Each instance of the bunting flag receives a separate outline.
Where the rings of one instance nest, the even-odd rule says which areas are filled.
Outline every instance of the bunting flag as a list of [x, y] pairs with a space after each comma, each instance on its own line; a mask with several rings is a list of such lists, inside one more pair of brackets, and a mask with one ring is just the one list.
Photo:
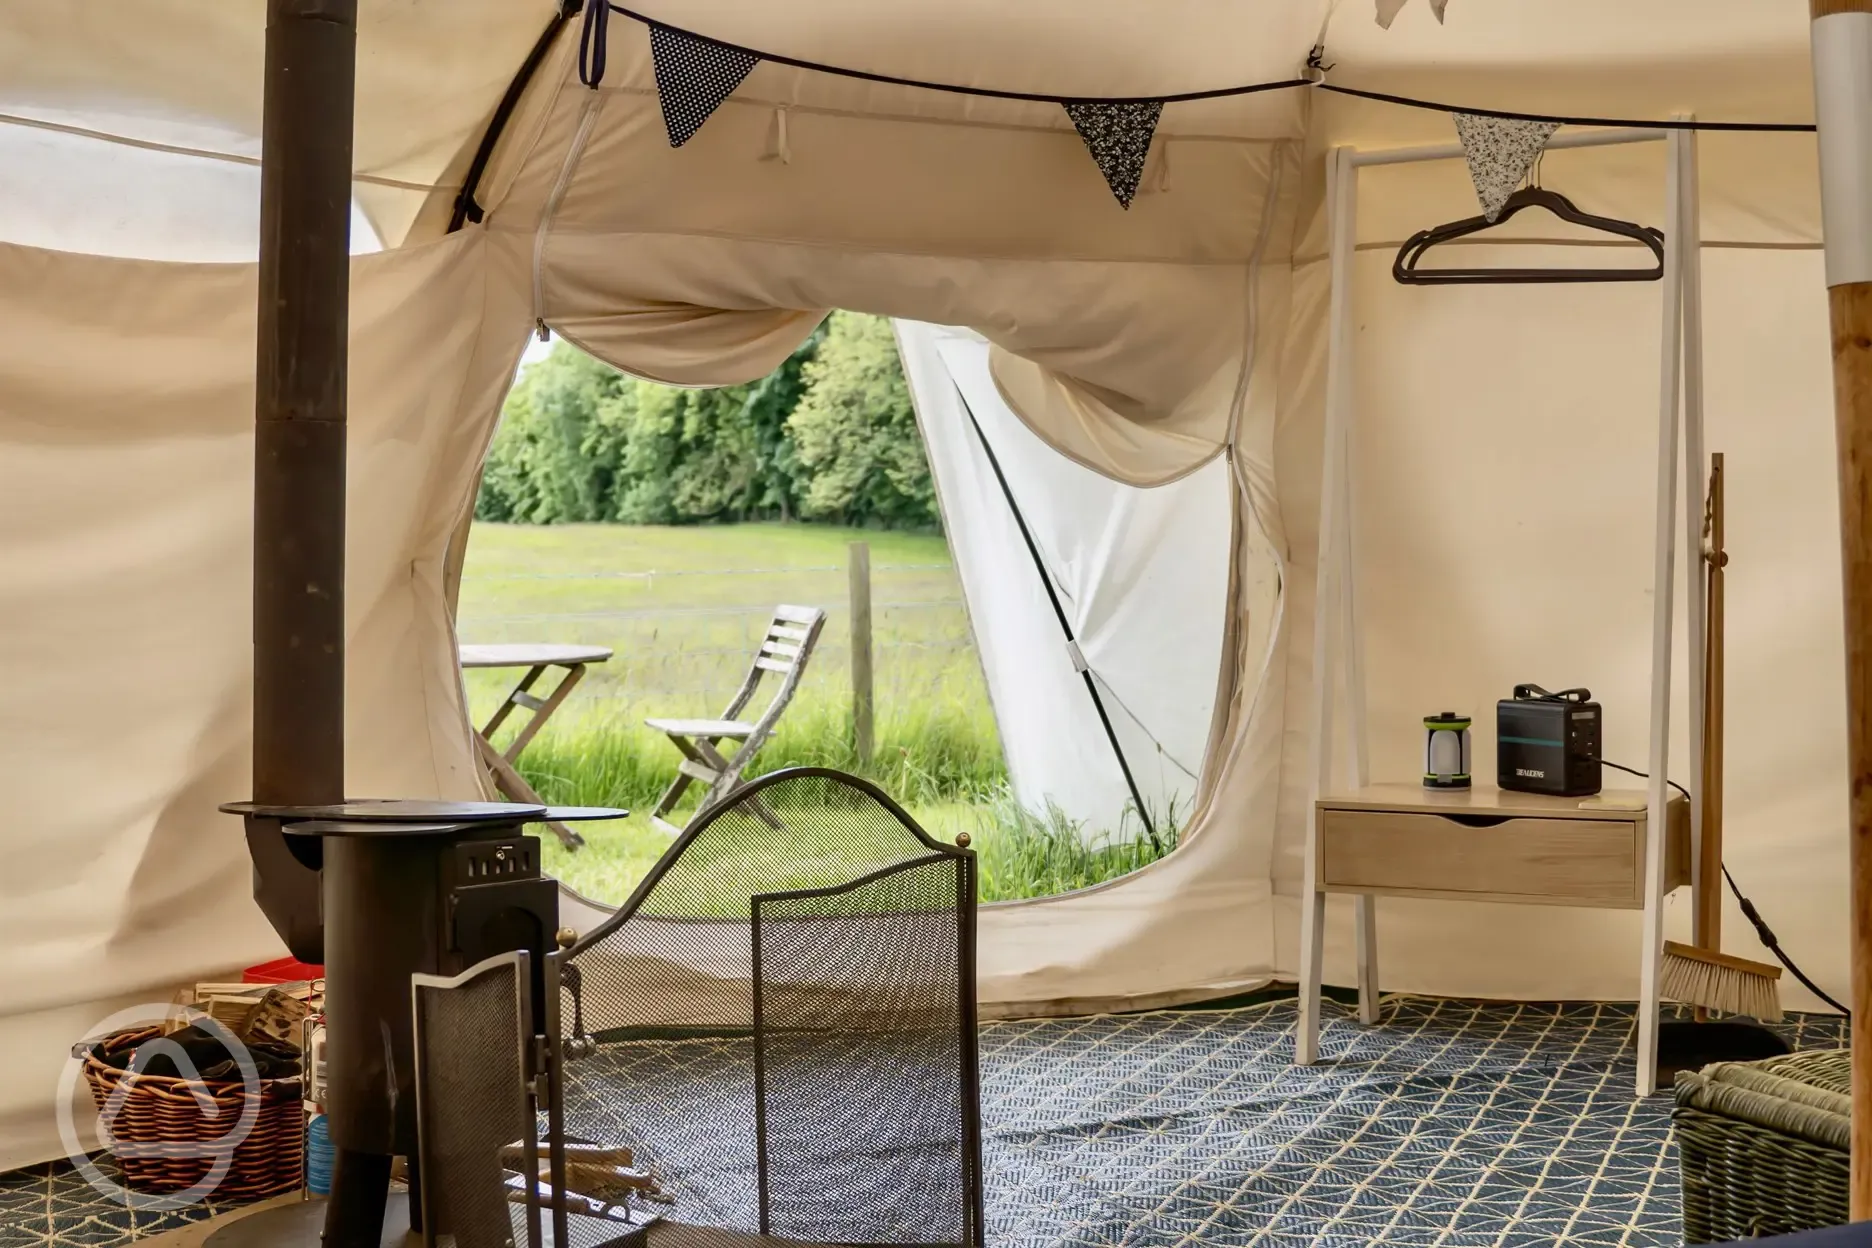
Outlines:
[[[1398, 13], [1408, 4], [1409, 0], [1376, 0], [1376, 21], [1381, 28], [1389, 29]], [[1430, 6], [1439, 24], [1444, 22], [1448, 0], [1429, 0]]]
[[1084, 101], [1062, 104], [1120, 205], [1128, 209], [1139, 187], [1163, 105], [1161, 101], [1108, 103]]
[[1559, 123], [1486, 117], [1458, 112], [1452, 115], [1466, 158], [1471, 177], [1486, 220], [1494, 221], [1508, 199], [1525, 178]]
[[656, 24], [650, 23], [650, 42], [656, 82], [667, 133], [672, 147], [681, 147], [699, 130], [716, 108], [736, 90], [760, 60], [757, 55]]

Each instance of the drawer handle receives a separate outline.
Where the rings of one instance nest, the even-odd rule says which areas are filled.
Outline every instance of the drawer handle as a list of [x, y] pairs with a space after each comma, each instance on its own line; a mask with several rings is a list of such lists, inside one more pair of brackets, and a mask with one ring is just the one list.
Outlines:
[[1441, 814], [1440, 817], [1468, 827], [1479, 828], [1494, 827], [1509, 821], [1512, 816], [1501, 816], [1466, 814]]

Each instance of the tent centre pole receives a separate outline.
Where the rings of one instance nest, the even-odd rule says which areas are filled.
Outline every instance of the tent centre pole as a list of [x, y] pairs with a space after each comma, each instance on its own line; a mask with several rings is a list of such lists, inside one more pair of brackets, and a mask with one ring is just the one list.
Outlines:
[[[253, 800], [269, 805], [311, 805], [344, 800], [344, 624], [348, 291], [357, 0], [268, 0], [262, 130], [256, 379], [253, 620], [254, 637]], [[360, 1146], [352, 1124], [332, 1119], [337, 1166], [326, 1214], [325, 1248], [377, 1248], [392, 1161], [384, 1148]], [[264, 892], [268, 865], [255, 844], [257, 890]], [[353, 1057], [333, 1053], [335, 1067]]]
[[356, 0], [269, 0], [263, 115], [255, 437], [253, 626], [254, 630], [253, 799], [269, 804], [314, 804], [343, 800], [344, 662], [344, 580], [348, 268]]
[[1849, 817], [1852, 1044], [1851, 1218], [1872, 1219], [1872, 935], [1872, 531], [1872, 314], [1872, 0], [1812, 0], [1812, 53], [1835, 394], [1844, 605], [1850, 787]]

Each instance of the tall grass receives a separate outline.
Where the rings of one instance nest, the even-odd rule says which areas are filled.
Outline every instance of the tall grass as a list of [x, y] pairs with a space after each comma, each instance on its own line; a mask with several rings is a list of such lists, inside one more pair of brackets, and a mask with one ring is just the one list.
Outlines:
[[1093, 845], [1085, 827], [1051, 804], [1044, 815], [1028, 811], [1017, 801], [1010, 786], [1004, 784], [976, 812], [981, 831], [973, 838], [978, 858], [980, 899], [985, 902], [1052, 896], [1082, 889], [1126, 875], [1175, 850], [1180, 838], [1180, 821], [1175, 812], [1152, 819], [1154, 839], [1129, 807], [1117, 835]]
[[[992, 721], [962, 704], [935, 699], [889, 716], [878, 726], [878, 749], [868, 763], [856, 758], [845, 708], [820, 701], [795, 707], [749, 774], [796, 766], [824, 766], [865, 776], [897, 800], [933, 835], [949, 841], [966, 832], [978, 856], [981, 901], [1017, 900], [1055, 895], [1105, 882], [1142, 867], [1174, 849], [1180, 836], [1176, 811], [1154, 817], [1155, 844], [1130, 810], [1114, 835], [1103, 838], [1052, 806], [1043, 815], [1028, 811], [1014, 797]], [[644, 816], [673, 777], [676, 752], [662, 736], [629, 721], [585, 719], [542, 735], [522, 756], [521, 770], [549, 803], [625, 807], [634, 817], [618, 823], [584, 825], [587, 847], [571, 852], [547, 840], [547, 869], [588, 897], [608, 903], [620, 903], [669, 845], [668, 836], [649, 826]], [[676, 816], [679, 823], [693, 811], [701, 786], [696, 785]]]
[[[802, 700], [788, 709], [749, 775], [794, 766], [821, 766], [864, 775], [905, 805], [967, 801], [996, 789], [1007, 777], [995, 724], [982, 706], [935, 698], [897, 707], [877, 725], [874, 757], [867, 762], [857, 758], [848, 709], [828, 699]], [[670, 742], [660, 734], [620, 715], [576, 720], [565, 730], [548, 729], [525, 750], [519, 765], [535, 788], [551, 802], [645, 809], [653, 804], [673, 778], [678, 755]]]

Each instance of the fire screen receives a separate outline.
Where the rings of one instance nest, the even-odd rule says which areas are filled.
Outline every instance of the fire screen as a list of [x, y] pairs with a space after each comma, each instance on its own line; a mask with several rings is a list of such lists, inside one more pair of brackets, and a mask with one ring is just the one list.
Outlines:
[[[861, 779], [819, 769], [793, 769], [755, 780], [695, 818], [618, 912], [560, 956], [557, 1024], [549, 1028], [563, 1078], [553, 1099], [551, 1128], [569, 1150], [625, 1157], [640, 1185], [620, 1204], [651, 1241], [726, 1244], [751, 1234], [825, 1244], [980, 1246], [982, 1207], [974, 984], [975, 861], [972, 852], [933, 840], [885, 795]], [[566, 1199], [553, 1202], [555, 1243], [583, 1238], [566, 1218], [586, 1211], [575, 1162], [567, 1161]]]
[[542, 1243], [537, 1186], [530, 1189], [523, 1175], [537, 1174], [536, 1113], [528, 1086], [528, 1053], [534, 1029], [531, 1024], [529, 954], [520, 950], [487, 959], [455, 978], [413, 975], [415, 1061], [417, 1065], [420, 1191], [411, 1194], [420, 1204], [425, 1244], [435, 1248], [533, 1248]]

